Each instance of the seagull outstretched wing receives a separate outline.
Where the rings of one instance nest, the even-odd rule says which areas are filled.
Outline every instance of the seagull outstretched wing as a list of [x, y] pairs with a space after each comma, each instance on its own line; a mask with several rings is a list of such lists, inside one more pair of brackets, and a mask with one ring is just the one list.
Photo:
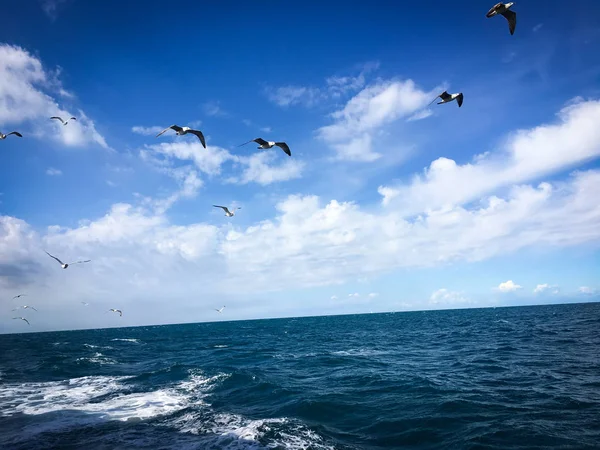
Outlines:
[[291, 156], [291, 151], [288, 145], [284, 142], [276, 142], [275, 145], [279, 147], [289, 156]]
[[87, 263], [92, 261], [90, 260], [80, 260], [82, 261], [78, 261], [74, 262], [68, 264], [70, 265], [83, 263]]
[[256, 138], [237, 146], [242, 146], [252, 142], [255, 142], [260, 145], [264, 145], [268, 143], [268, 142], [261, 138]]
[[464, 97], [462, 93], [461, 93], [457, 96], [456, 100], [458, 104], [459, 107], [461, 107], [463, 103], [463, 99]]
[[64, 264], [60, 259], [52, 255], [46, 251], [45, 251], [50, 257], [54, 259], [62, 265]]
[[25, 321], [28, 325], [30, 325], [29, 321], [25, 318], [21, 317], [14, 317], [13, 320], [21, 320]]
[[25, 294], [19, 294], [15, 296], [12, 298], [15, 299], [22, 297], [27, 295]]
[[490, 18], [491, 17], [497, 14], [497, 10], [501, 5], [502, 7], [502, 2], [500, 2], [496, 4], [487, 12], [486, 17]]
[[443, 100], [449, 97], [450, 96], [447, 91], [444, 91], [433, 99], [432, 101], [428, 106], [432, 104], [439, 98], [440, 98]]
[[18, 132], [14, 131], [9, 133], [5, 136], [14, 135], [15, 135], [19, 137], [22, 137], [22, 134]]
[[501, 14], [507, 19], [509, 27], [510, 34], [513, 35], [516, 27], [516, 13], [510, 10], [507, 10]]
[[77, 120], [76, 117], [70, 117], [69, 121], [70, 120]]
[[158, 137], [170, 129], [172, 129], [176, 131], [181, 131], [182, 129], [182, 127], [180, 127], [177, 125], [171, 125], [159, 133], [158, 133], [156, 137]]
[[226, 213], [230, 213], [230, 211], [227, 207], [218, 205], [213, 205], [213, 207], [222, 208]]
[[188, 132], [189, 133], [196, 135], [199, 139], [204, 148], [206, 148], [206, 144], [204, 136], [202, 132], [198, 130], [189, 129]]
[[52, 119], [58, 120], [62, 123], [65, 124], [65, 122], [62, 118], [57, 116], [54, 116], [49, 119]]

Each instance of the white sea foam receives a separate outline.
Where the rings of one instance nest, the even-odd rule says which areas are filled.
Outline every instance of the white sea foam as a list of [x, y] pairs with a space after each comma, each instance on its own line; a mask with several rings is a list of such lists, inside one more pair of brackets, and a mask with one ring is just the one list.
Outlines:
[[138, 339], [130, 338], [115, 338], [111, 340], [114, 341], [120, 341], [127, 342], [140, 343], [142, 342]]
[[77, 358], [76, 362], [89, 362], [103, 365], [108, 364], [114, 364], [118, 363], [114, 359], [107, 357], [101, 353], [97, 352], [96, 352], [93, 357], [83, 357]]

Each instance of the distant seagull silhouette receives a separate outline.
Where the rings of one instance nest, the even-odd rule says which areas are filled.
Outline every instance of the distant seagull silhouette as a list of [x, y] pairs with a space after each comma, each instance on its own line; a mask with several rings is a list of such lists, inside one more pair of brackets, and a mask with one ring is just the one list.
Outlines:
[[56, 116], [54, 116], [49, 119], [52, 119], [59, 120], [62, 124], [66, 126], [68, 124], [69, 120], [77, 120], [76, 117], [71, 117], [65, 121], [60, 117]]
[[88, 303], [83, 301], [81, 302], [84, 306], [88, 306], [90, 304]]
[[220, 313], [222, 313], [225, 307], [226, 306], [222, 306], [220, 309], [216, 309], [214, 310]]
[[13, 317], [13, 320], [22, 320], [26, 322], [27, 322], [28, 325], [30, 325], [29, 321], [25, 318], [21, 317]]
[[505, 3], [499, 2], [490, 9], [486, 15], [489, 18], [495, 16], [499, 14], [505, 17], [508, 21], [510, 34], [513, 35], [515, 30], [516, 24], [516, 13], [508, 9], [514, 5], [514, 2]]
[[235, 215], [235, 210], [240, 209], [241, 209], [241, 207], [233, 208], [232, 212], [231, 210], [230, 210], [226, 207], [225, 206], [213, 205], [213, 207], [220, 208], [221, 208], [225, 211], [225, 215], [228, 217], [231, 217]]
[[14, 295], [13, 299], [17, 299], [22, 297], [27, 295], [25, 294], [19, 294], [15, 296]]
[[177, 135], [184, 135], [189, 133], [196, 135], [199, 139], [204, 148], [206, 148], [206, 144], [204, 136], [201, 131], [192, 129], [188, 127], [181, 127], [177, 125], [173, 125], [169, 127], [158, 133], [156, 137], [158, 137], [170, 129], [173, 129]]
[[60, 263], [63, 269], [65, 269], [70, 265], [84, 263], [90, 262], [91, 260], [78, 261], [70, 263], [64, 263], [58, 258], [45, 251], [50, 257], [54, 259]]
[[437, 103], [437, 104], [441, 104], [450, 102], [454, 100], [456, 100], [458, 104], [459, 107], [461, 107], [463, 103], [463, 93], [458, 93], [450, 94], [446, 91], [444, 91], [433, 100], [430, 104], [434, 102], [438, 98], [439, 98], [443, 101]]
[[14, 131], [7, 134], [6, 135], [0, 132], [0, 140], [4, 140], [5, 139], [9, 136], [11, 135], [15, 135], [22, 138], [22, 134], [16, 131]]
[[116, 309], [110, 308], [112, 309], [108, 309], [110, 310], [106, 312], [118, 312], [122, 318], [122, 311], [118, 309]]
[[289, 146], [284, 142], [279, 142], [267, 141], [261, 138], [257, 138], [240, 145], [240, 147], [249, 143], [252, 142], [259, 144], [258, 149], [269, 149], [275, 146], [279, 147], [289, 156], [291, 156], [291, 152]]
[[12, 310], [13, 311], [15, 311], [22, 308], [23, 309], [31, 309], [37, 312], [38, 310], [35, 308], [31, 306], [25, 305], [18, 307]]

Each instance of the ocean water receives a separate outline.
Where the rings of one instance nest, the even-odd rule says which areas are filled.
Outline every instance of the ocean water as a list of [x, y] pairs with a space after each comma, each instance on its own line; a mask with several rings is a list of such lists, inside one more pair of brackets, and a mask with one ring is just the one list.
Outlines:
[[600, 303], [550, 306], [378, 314], [109, 329], [0, 336], [0, 448], [5, 449], [339, 449], [600, 449]]

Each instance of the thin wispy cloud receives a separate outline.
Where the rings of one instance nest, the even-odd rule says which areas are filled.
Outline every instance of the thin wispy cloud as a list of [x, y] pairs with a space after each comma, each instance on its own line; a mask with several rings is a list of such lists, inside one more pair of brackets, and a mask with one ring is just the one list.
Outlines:
[[142, 126], [133, 126], [131, 130], [134, 133], [147, 136], [154, 136], [161, 132], [165, 127], [159, 126], [152, 126], [148, 127]]
[[62, 171], [58, 169], [51, 167], [50, 167], [46, 170], [46, 174], [50, 176], [58, 176], [62, 175]]
[[221, 107], [220, 102], [216, 101], [210, 101], [203, 104], [202, 107], [205, 114], [212, 117], [225, 117], [229, 114]]

